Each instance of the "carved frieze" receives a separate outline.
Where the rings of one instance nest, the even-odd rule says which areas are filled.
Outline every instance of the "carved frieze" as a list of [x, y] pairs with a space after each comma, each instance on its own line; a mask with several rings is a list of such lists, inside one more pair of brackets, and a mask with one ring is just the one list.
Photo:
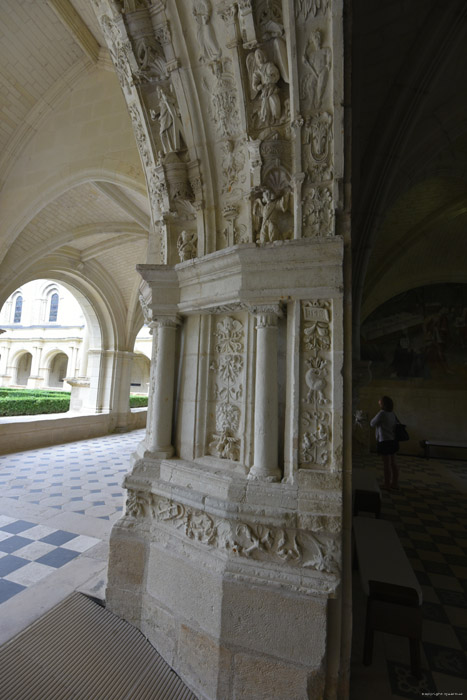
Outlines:
[[158, 495], [129, 489], [128, 493], [126, 515], [132, 519], [151, 518], [155, 521], [174, 528], [189, 539], [214, 548], [222, 552], [247, 559], [309, 569], [330, 574], [339, 574], [339, 546], [337, 540], [329, 534], [322, 533], [317, 534], [293, 528], [254, 523], [241, 520], [230, 520], [209, 514], [204, 511]]
[[316, 465], [322, 467], [328, 463], [331, 455], [331, 418], [332, 361], [331, 344], [331, 301], [302, 301], [301, 364], [301, 393], [299, 462], [301, 467]]
[[242, 409], [244, 357], [244, 330], [242, 322], [228, 315], [216, 324], [216, 329], [213, 334], [215, 339], [214, 356], [210, 366], [212, 374], [213, 398], [215, 406], [215, 427], [207, 449], [211, 455], [237, 462], [240, 458], [240, 429]]

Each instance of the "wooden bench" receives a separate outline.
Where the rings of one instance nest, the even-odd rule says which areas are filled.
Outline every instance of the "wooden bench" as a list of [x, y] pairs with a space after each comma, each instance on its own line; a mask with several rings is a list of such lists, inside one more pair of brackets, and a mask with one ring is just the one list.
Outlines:
[[372, 660], [374, 631], [380, 631], [408, 637], [409, 641], [412, 674], [417, 678], [421, 678], [420, 653], [420, 646], [422, 627], [422, 590], [392, 524], [388, 521], [371, 519], [363, 517], [353, 517], [354, 541], [361, 582], [367, 598], [363, 663], [370, 666]]
[[424, 457], [429, 460], [430, 454], [430, 448], [435, 447], [451, 448], [460, 449], [467, 449], [467, 442], [458, 441], [454, 441], [438, 440], [435, 439], [431, 440], [424, 440], [420, 441], [420, 445], [424, 451]]
[[381, 511], [381, 492], [377, 483], [375, 474], [371, 469], [353, 468], [352, 473], [353, 507], [353, 515], [357, 516], [360, 511], [374, 513], [375, 517], [379, 518]]

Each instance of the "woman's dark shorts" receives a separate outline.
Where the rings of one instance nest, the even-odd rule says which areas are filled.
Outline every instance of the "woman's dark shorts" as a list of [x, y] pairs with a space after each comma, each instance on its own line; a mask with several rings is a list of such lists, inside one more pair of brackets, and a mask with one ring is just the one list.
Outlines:
[[377, 453], [383, 455], [390, 455], [394, 454], [398, 451], [399, 447], [399, 443], [394, 440], [387, 440], [385, 441], [381, 441], [377, 443]]

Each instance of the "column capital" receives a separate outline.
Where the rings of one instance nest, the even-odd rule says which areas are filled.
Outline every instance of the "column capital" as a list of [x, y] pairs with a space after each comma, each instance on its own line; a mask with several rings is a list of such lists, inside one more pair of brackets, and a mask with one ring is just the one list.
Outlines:
[[275, 304], [253, 305], [249, 307], [250, 312], [256, 317], [257, 323], [256, 328], [260, 328], [273, 327], [277, 326], [278, 320], [283, 314], [279, 303]]
[[155, 316], [153, 321], [152, 321], [147, 325], [152, 331], [156, 328], [166, 327], [170, 327], [175, 328], [182, 324], [182, 317], [176, 313], [175, 315], [159, 316]]

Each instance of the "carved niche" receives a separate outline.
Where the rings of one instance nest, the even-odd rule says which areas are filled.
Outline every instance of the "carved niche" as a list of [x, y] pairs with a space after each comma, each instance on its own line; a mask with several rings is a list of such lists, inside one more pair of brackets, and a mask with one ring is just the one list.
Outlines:
[[330, 462], [332, 441], [331, 426], [332, 355], [331, 350], [331, 301], [302, 301], [301, 363], [300, 406], [300, 433], [299, 468], [324, 467]]
[[214, 338], [214, 352], [210, 366], [212, 394], [211, 399], [214, 406], [215, 426], [211, 433], [208, 446], [208, 453], [216, 457], [233, 461], [239, 461], [241, 444], [241, 425], [243, 402], [244, 366], [244, 327], [241, 321], [231, 316], [226, 316], [222, 320], [218, 320], [213, 334]]

